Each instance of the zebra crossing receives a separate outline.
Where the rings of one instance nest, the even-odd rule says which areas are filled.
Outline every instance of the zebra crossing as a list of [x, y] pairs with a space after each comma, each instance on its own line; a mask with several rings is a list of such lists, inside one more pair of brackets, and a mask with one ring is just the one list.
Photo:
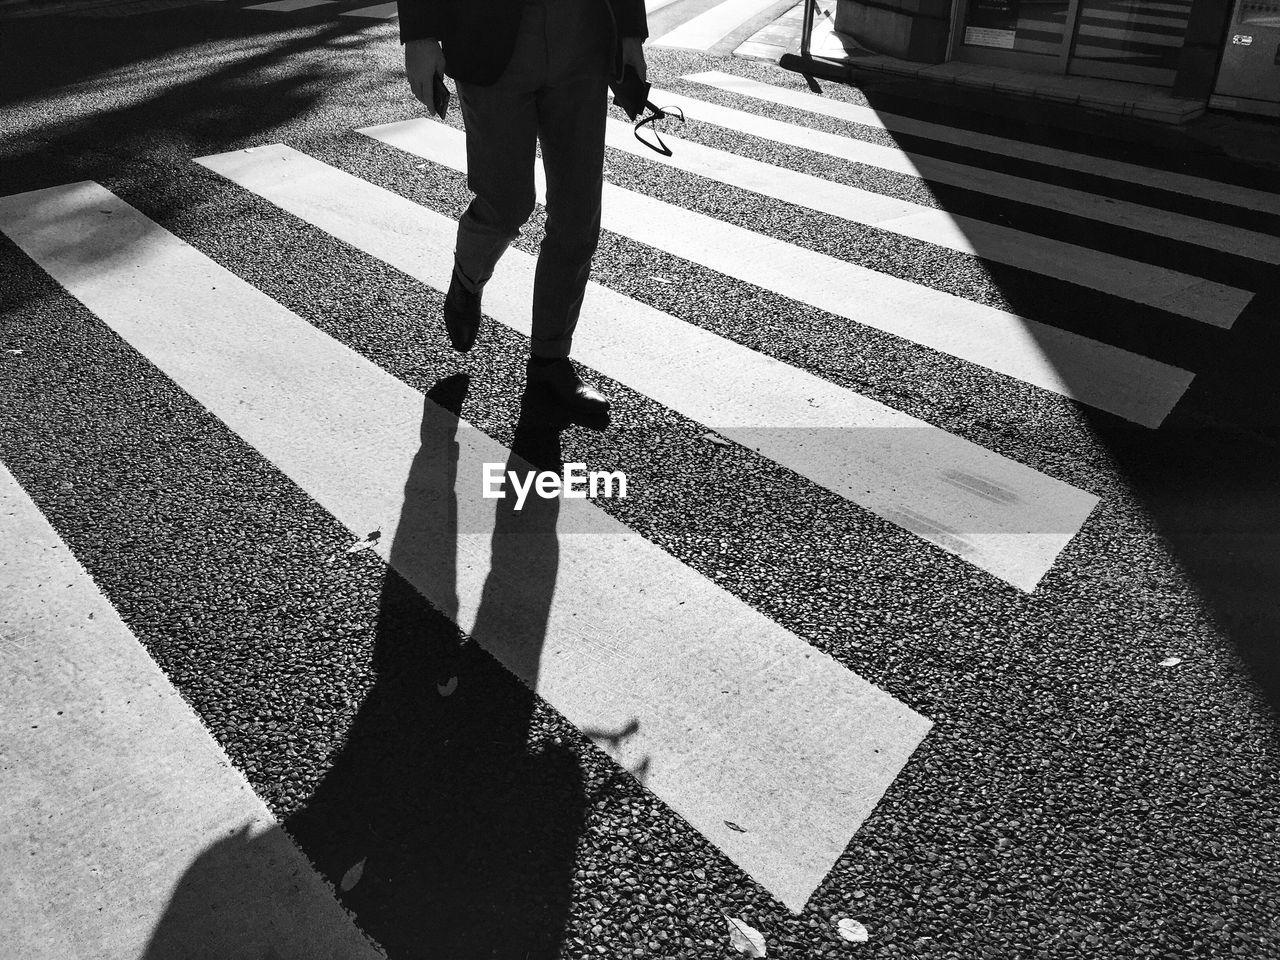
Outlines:
[[1273, 234], [1243, 228], [1227, 227], [1192, 215], [1003, 172], [885, 146], [842, 135], [828, 133], [743, 110], [700, 101], [684, 95], [655, 90], [650, 95], [665, 104], [692, 112], [700, 121], [790, 147], [824, 154], [830, 157], [939, 184], [982, 192], [991, 197], [1013, 200], [1050, 211], [1226, 253], [1272, 265], [1280, 263], [1280, 239]]
[[[964, 443], [924, 424], [596, 286], [586, 307], [586, 320], [603, 333], [599, 341], [581, 343], [576, 354], [582, 361], [759, 452], [1021, 588], [1032, 589], [1093, 508], [1095, 498]], [[279, 154], [274, 165], [259, 163], [260, 149], [251, 157], [203, 158], [201, 163], [354, 246], [443, 291], [448, 285], [447, 256], [426, 262], [425, 250], [451, 250], [454, 227], [442, 217], [426, 217], [410, 203], [302, 158]], [[489, 314], [528, 335], [527, 304], [533, 276], [533, 258], [512, 250], [513, 269], [486, 291]], [[422, 134], [444, 133], [443, 125], [414, 121], [362, 132], [416, 152]], [[685, 374], [687, 357], [696, 357], [713, 375], [691, 384]], [[884, 443], [900, 429], [916, 439], [908, 445]], [[818, 431], [840, 431], [816, 450], [811, 441]], [[451, 162], [459, 162], [462, 146], [459, 134], [445, 133], [455, 150]]]
[[[269, 810], [202, 726], [10, 472], [0, 462], [0, 528], [6, 534], [0, 572], [0, 622], [6, 642], [13, 634], [32, 638], [31, 660], [14, 657], [0, 646], [6, 681], [6, 708], [0, 711], [0, 731], [6, 760], [5, 821], [23, 822], [23, 808], [38, 810], [40, 837], [48, 847], [78, 853], [57, 867], [62, 902], [50, 905], [37, 884], [8, 883], [9, 901], [0, 916], [0, 928], [31, 957], [109, 956], [140, 957], [161, 942], [180, 953], [190, 949], [190, 933], [172, 908], [168, 884], [147, 884], [147, 877], [181, 876], [191, 863], [208, 856], [208, 839], [217, 837], [237, 881], [201, 891], [225, 914], [243, 916], [261, 909], [264, 891], [295, 884], [299, 896], [269, 912], [281, 939], [314, 956], [381, 957], [349, 921], [300, 852], [277, 827]], [[84, 888], [72, 863], [83, 857], [100, 883], [127, 885], [132, 895], [113, 898], [109, 924], [92, 919], [101, 890]], [[84, 805], [96, 843], [87, 842], [84, 819], [66, 813]], [[102, 937], [92, 945], [84, 934], [93, 925]], [[61, 722], [30, 724], [26, 719], [54, 717]]]
[[[116, 334], [268, 461], [357, 538], [396, 530], [411, 512], [415, 537], [378, 536], [370, 548], [509, 671], [582, 731], [635, 730], [630, 737], [591, 739], [787, 908], [798, 913], [929, 734], [931, 719], [861, 677], [593, 504], [568, 500], [519, 515], [480, 501], [473, 482], [484, 462], [529, 467], [504, 446], [278, 302], [98, 183], [83, 181], [0, 198], [0, 231]], [[1076, 293], [1085, 309], [1118, 316], [1139, 305], [1154, 323], [1186, 321], [1225, 337], [1254, 294], [1245, 283], [1258, 265], [1280, 264], [1280, 239], [1258, 227], [1208, 219], [1186, 197], [1277, 217], [1280, 195], [898, 117], [720, 73], [701, 73], [653, 95], [656, 102], [681, 106], [690, 120], [666, 158], [640, 149], [626, 126], [611, 120], [607, 143], [619, 155], [731, 188], [757, 210], [771, 202], [1021, 271]], [[989, 576], [995, 586], [1032, 594], [1093, 515], [1099, 496], [598, 282], [589, 288], [575, 359]], [[757, 230], [664, 200], [617, 178], [606, 186], [604, 228], [622, 238], [793, 303], [888, 334], [917, 355], [943, 354], [1066, 404], [1157, 430], [1192, 382], [1195, 372], [1026, 315], [892, 275], [853, 251], [820, 252]], [[449, 218], [284, 142], [195, 158], [212, 189], [249, 195], [438, 292], [447, 289], [455, 224]], [[824, 155], [856, 178], [864, 167], [989, 198], [992, 219], [815, 176], [752, 157], [759, 145]], [[427, 176], [465, 176], [463, 135], [444, 123], [414, 119], [353, 129], [362, 145], [424, 161]], [[525, 337], [534, 259], [513, 248], [485, 293], [486, 316]], [[1003, 220], [1008, 203], [1119, 232], [1125, 244], [1093, 247]], [[1025, 162], [1018, 174], [862, 139], [867, 127]], [[508, 577], [536, 565], [553, 543], [561, 578], [582, 588], [555, 592]], [[770, 105], [817, 115], [840, 132], [766, 115]], [[701, 44], [725, 23], [716, 26], [666, 34]], [[1113, 186], [1093, 193], [1071, 178], [1082, 171]], [[1126, 185], [1142, 184], [1143, 202], [1122, 199]], [[708, 87], [737, 106], [696, 95]], [[22, 496], [5, 474], [9, 501]]]
[[650, 20], [650, 45], [654, 46], [717, 53], [729, 53], [765, 25], [778, 18], [796, 4], [790, 0], [717, 0], [711, 6], [701, 0], [679, 0], [673, 4], [670, 0], [647, 0], [646, 7]]
[[742, 96], [758, 102], [769, 103], [873, 129], [883, 129], [895, 134], [918, 137], [932, 142], [971, 148], [990, 154], [1017, 158], [1060, 170], [1086, 173], [1127, 184], [1156, 187], [1180, 195], [1280, 216], [1280, 194], [1102, 156], [1076, 153], [1068, 150], [896, 114], [825, 97], [816, 97], [804, 91], [781, 87], [717, 70], [685, 75], [684, 80]]
[[[647, 757], [646, 785], [787, 904], [798, 911], [928, 729], [926, 721], [697, 575], [585, 501], [566, 500], [560, 510], [479, 516], [474, 479], [483, 463], [511, 461], [512, 453], [431, 406], [424, 420], [422, 397], [170, 235], [96, 184], [78, 184], [29, 194], [0, 206], [5, 232], [94, 313], [277, 466], [351, 531], [395, 530], [400, 514], [417, 509], [424, 529], [445, 530], [449, 506], [456, 511], [459, 558], [423, 551], [421, 543], [386, 537], [376, 550], [439, 609], [454, 606], [445, 590], [456, 591], [456, 619], [482, 647], [581, 729], [620, 729], [639, 717], [641, 730], [618, 761], [631, 769]], [[583, 586], [539, 611], [546, 598], [526, 584], [510, 584], [500, 618], [481, 610], [491, 569], [532, 569], [553, 537], [558, 541], [560, 575]], [[453, 434], [462, 448], [454, 483], [418, 487], [410, 501], [403, 488], [419, 449], [439, 451]], [[751, 722], [760, 702], [721, 699], [725, 683], [737, 689], [769, 668], [789, 678], [770, 692], [768, 726]], [[757, 771], [787, 769], [787, 798], [749, 789]], [[653, 583], [667, 587], [667, 608], [645, 591]], [[430, 251], [447, 272], [447, 240]], [[297, 164], [286, 148], [265, 155]], [[205, 159], [210, 167], [231, 174], [232, 164]], [[811, 805], [825, 812], [822, 818], [798, 816]], [[725, 818], [749, 829], [745, 834], [724, 827]], [[218, 289], [213, 302], [197, 291]]]
[[[773, 21], [795, 5], [794, 0], [717, 0], [713, 3], [703, 0], [645, 0], [650, 22], [650, 46], [714, 53], [729, 53], [765, 25]], [[263, 12], [286, 13], [323, 7], [345, 6], [344, 0], [268, 0], [262, 3], [250, 3], [245, 9]], [[392, 20], [398, 16], [396, 2], [383, 2], [340, 10], [338, 16], [355, 19]]]
[[[1146, 423], [1158, 423], [1190, 381], [1186, 372], [994, 310], [779, 241], [668, 204], [610, 188], [607, 192], [607, 224], [614, 230], [718, 272], [852, 320], [848, 292], [858, 290], [860, 304], [875, 303], [871, 326], [1058, 393], [1082, 399], [1097, 407]], [[415, 142], [413, 152], [461, 170], [464, 151], [461, 136], [446, 134], [433, 126], [416, 125], [415, 131], [448, 139], [450, 156]], [[933, 321], [940, 314], [951, 318], [943, 331]], [[612, 139], [625, 141], [627, 134], [614, 127]], [[856, 319], [868, 323], [868, 312], [860, 311]], [[1135, 385], [1141, 384], [1142, 400], [1135, 397]]]

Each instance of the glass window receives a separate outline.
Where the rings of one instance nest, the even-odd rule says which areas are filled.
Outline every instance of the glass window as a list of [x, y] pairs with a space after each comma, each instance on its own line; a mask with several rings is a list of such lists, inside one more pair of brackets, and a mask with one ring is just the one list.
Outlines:
[[1059, 54], [1067, 27], [1066, 20], [1070, 5], [1069, 0], [968, 0], [962, 43], [971, 46], [1001, 48], [1010, 50], [1055, 56]]
[[1080, 11], [1073, 55], [1076, 59], [1176, 71], [1193, 0], [1081, 0]]
[[1280, 27], [1280, 0], [1243, 0], [1237, 7], [1235, 18], [1235, 24], [1242, 25]]

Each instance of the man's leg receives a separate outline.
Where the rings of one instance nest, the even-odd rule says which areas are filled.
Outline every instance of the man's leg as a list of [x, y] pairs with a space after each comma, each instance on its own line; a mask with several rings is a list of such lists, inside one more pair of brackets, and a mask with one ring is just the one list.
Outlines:
[[532, 354], [540, 358], [568, 357], [600, 231], [602, 177], [607, 99], [608, 36], [598, 0], [562, 0], [552, 6], [548, 25], [549, 77], [537, 96], [537, 126], [546, 176], [546, 231], [537, 263], [532, 314]]
[[535, 273], [529, 382], [549, 389], [557, 399], [591, 425], [601, 426], [608, 421], [610, 402], [580, 378], [568, 358], [600, 230], [607, 80], [608, 30], [603, 5], [593, 0], [561, 0], [549, 5], [547, 40], [549, 75], [537, 97], [538, 131], [547, 183], [546, 230]]
[[511, 70], [490, 87], [464, 83], [457, 84], [464, 119], [468, 169], [468, 185], [475, 195], [459, 222], [454, 262], [463, 285], [472, 293], [479, 293], [492, 274], [496, 264], [528, 218], [535, 204], [534, 169], [537, 129], [536, 94], [518, 82], [520, 75], [509, 76]]
[[463, 112], [468, 160], [468, 185], [476, 195], [459, 221], [453, 274], [444, 304], [445, 327], [452, 345], [462, 353], [470, 350], [475, 341], [481, 321], [481, 292], [500, 258], [531, 213], [535, 202], [533, 167], [536, 145], [537, 118], [535, 92], [545, 75], [543, 7], [528, 3], [521, 13], [522, 20], [513, 55], [501, 77], [492, 86], [458, 83], [459, 100]]

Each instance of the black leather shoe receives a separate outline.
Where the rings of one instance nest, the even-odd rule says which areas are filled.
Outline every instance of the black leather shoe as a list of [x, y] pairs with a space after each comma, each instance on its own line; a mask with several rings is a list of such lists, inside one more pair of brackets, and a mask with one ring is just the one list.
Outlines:
[[444, 304], [443, 313], [446, 330], [452, 346], [460, 352], [467, 352], [472, 348], [477, 336], [481, 318], [481, 296], [477, 293], [472, 293], [463, 286], [455, 268]]
[[600, 392], [582, 381], [572, 364], [567, 358], [560, 358], [544, 364], [536, 363], [531, 359], [527, 366], [527, 380], [529, 386], [539, 388], [553, 399], [563, 409], [582, 418], [589, 424], [607, 421], [610, 409], [610, 401]]

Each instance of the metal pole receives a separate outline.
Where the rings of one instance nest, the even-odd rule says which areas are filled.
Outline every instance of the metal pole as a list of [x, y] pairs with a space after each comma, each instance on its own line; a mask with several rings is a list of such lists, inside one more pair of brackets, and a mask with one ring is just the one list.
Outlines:
[[813, 18], [816, 11], [817, 0], [805, 0], [800, 51], [801, 58], [806, 60], [810, 59], [810, 50], [812, 34]]
[[1071, 54], [1074, 47], [1075, 32], [1080, 13], [1080, 0], [1070, 0], [1065, 20], [1065, 32], [1058, 55], [1058, 72], [1064, 75], [1068, 73]]

